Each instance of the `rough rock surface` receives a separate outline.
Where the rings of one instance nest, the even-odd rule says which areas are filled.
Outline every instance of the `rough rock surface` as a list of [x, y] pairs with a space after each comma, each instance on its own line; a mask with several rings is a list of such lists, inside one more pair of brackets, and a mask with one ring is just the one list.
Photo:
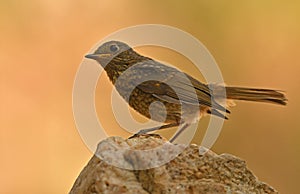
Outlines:
[[[210, 151], [196, 145], [174, 145], [168, 142], [157, 135], [140, 135], [125, 140], [119, 137], [111, 137], [99, 143], [96, 155], [95, 154], [90, 161], [80, 174], [73, 186], [70, 192], [71, 194], [84, 193], [105, 193], [110, 194], [131, 193], [135, 194], [152, 193], [190, 193], [221, 194], [235, 193], [239, 194], [262, 193], [279, 193], [269, 185], [259, 181], [247, 167], [245, 161], [228, 154], [224, 154], [218, 155]], [[175, 155], [179, 155], [167, 163], [164, 158], [171, 158]], [[147, 153], [134, 151], [150, 150], [149, 149], [153, 150]], [[163, 148], [161, 149], [152, 149], [154, 148]], [[165, 163], [162, 166], [160, 162]]]

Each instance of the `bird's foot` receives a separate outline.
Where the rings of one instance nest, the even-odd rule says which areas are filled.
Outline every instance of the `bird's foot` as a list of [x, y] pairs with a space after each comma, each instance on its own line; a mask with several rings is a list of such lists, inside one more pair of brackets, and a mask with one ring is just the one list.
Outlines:
[[160, 129], [157, 127], [152, 127], [154, 128], [143, 129], [141, 130], [137, 133], [135, 133], [139, 135], [142, 134], [147, 134], [149, 132], [154, 131]]

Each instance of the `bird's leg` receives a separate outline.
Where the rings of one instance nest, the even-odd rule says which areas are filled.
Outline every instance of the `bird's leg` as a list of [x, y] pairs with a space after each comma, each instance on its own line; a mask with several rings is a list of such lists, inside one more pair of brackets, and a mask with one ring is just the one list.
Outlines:
[[160, 127], [156, 127], [145, 129], [140, 130], [137, 134], [145, 134], [149, 132], [163, 129], [172, 127], [179, 126], [179, 123], [168, 123], [170, 124], [163, 125]]
[[181, 127], [176, 133], [169, 141], [171, 142], [175, 142], [174, 141], [186, 128], [190, 126], [190, 124], [186, 123], [184, 123]]

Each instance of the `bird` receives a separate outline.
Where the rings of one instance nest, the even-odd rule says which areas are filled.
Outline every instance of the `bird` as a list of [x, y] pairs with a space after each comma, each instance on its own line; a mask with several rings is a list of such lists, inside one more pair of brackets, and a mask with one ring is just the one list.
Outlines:
[[[223, 86], [216, 84], [206, 84], [199, 81], [190, 75], [173, 66], [168, 65], [146, 56], [141, 55], [127, 44], [123, 42], [115, 40], [111, 40], [102, 44], [92, 53], [84, 57], [90, 59], [97, 61], [104, 69], [110, 80], [120, 95], [135, 111], [136, 111], [147, 118], [164, 123], [160, 126], [141, 130], [136, 134], [145, 134], [154, 131], [174, 127], [179, 127], [179, 129], [169, 142], [173, 142], [185, 129], [205, 115], [213, 115], [227, 120], [230, 113], [229, 108], [233, 104], [233, 100], [261, 102], [283, 105], [287, 105], [287, 99], [284, 92], [279, 90], [245, 87]], [[226, 92], [225, 100], [228, 105], [220, 104], [218, 98], [222, 98], [221, 91]], [[150, 105], [153, 105], [154, 113], [149, 111]], [[159, 101], [160, 105], [152, 104]]]

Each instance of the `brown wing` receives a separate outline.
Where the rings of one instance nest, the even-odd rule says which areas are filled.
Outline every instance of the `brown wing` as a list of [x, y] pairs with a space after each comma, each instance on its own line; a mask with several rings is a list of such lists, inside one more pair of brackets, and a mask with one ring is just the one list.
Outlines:
[[188, 75], [182, 72], [177, 69], [152, 60], [148, 60], [136, 64], [131, 71], [133, 71], [132, 73], [136, 75], [143, 75], [143, 80], [149, 80], [141, 83], [140, 79], [134, 81], [140, 81], [137, 87], [143, 91], [149, 93], [162, 100], [178, 104], [183, 103], [203, 106], [212, 107], [217, 110], [229, 112], [228, 110], [213, 100], [211, 96], [210, 90], [207, 85], [202, 83]]

